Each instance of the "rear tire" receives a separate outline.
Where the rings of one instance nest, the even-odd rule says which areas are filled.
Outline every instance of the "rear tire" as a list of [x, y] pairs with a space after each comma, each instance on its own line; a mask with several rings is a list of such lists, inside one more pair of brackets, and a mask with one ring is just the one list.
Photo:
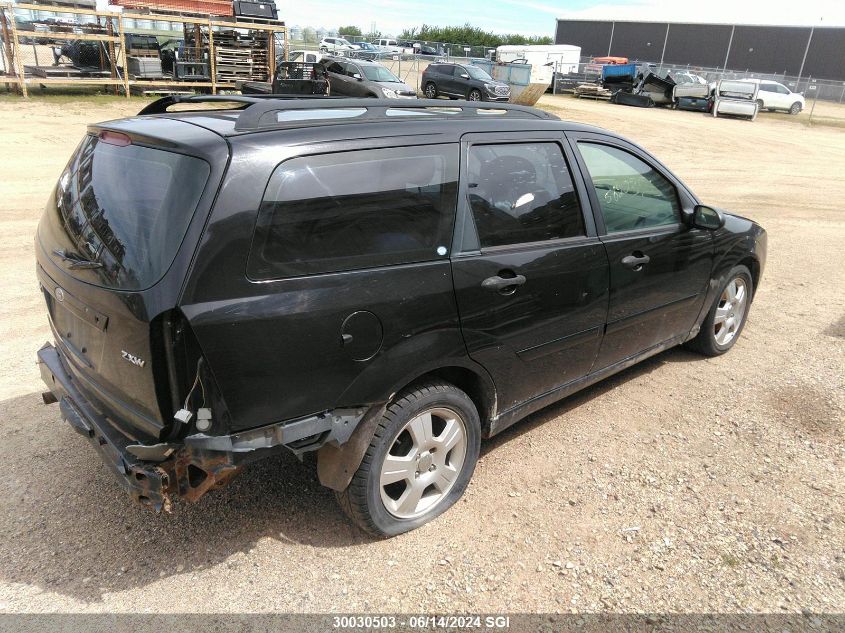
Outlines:
[[746, 266], [740, 265], [731, 270], [702, 324], [699, 332], [695, 338], [686, 343], [687, 347], [706, 356], [718, 356], [730, 350], [740, 336], [746, 322], [754, 292], [751, 274]]
[[463, 391], [447, 382], [427, 382], [402, 392], [387, 409], [376, 429], [362, 462], [346, 490], [336, 494], [342, 509], [361, 529], [380, 537], [391, 537], [419, 527], [443, 513], [462, 496], [473, 473], [480, 451], [481, 428], [478, 413], [472, 401]]
[[438, 95], [436, 86], [434, 82], [429, 82], [425, 85], [424, 92], [426, 98], [431, 99], [435, 99]]

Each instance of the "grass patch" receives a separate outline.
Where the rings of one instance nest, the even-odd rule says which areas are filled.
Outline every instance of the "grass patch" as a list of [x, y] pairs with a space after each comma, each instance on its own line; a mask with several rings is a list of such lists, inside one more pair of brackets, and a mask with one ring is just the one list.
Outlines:
[[156, 98], [132, 95], [131, 99], [127, 100], [123, 94], [115, 95], [111, 92], [101, 91], [91, 87], [53, 87], [42, 89], [35, 85], [29, 85], [28, 90], [28, 100], [24, 99], [21, 95], [10, 90], [6, 90], [0, 87], [0, 103], [18, 103], [37, 102], [55, 105], [75, 103], [103, 104], [116, 103], [125, 103], [129, 101], [136, 101], [140, 103], [151, 101]]
[[730, 553], [724, 553], [720, 555], [724, 565], [730, 568], [734, 568], [740, 565], [741, 563], [740, 559]]

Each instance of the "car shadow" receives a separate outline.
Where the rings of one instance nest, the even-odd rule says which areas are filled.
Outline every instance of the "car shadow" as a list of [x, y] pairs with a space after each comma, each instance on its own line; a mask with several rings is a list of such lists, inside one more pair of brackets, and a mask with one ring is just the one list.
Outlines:
[[[142, 587], [169, 576], [200, 571], [223, 564], [233, 568], [249, 564], [243, 556], [266, 539], [282, 541], [293, 547], [324, 549], [363, 546], [376, 540], [357, 529], [342, 513], [331, 491], [319, 485], [313, 456], [300, 463], [292, 454], [281, 454], [250, 465], [227, 486], [210, 493], [194, 504], [175, 501], [171, 513], [156, 514], [131, 502], [84, 438], [60, 420], [57, 406], [43, 406], [38, 392], [0, 402], [0, 431], [7, 440], [0, 446], [0, 459], [5, 466], [0, 492], [0, 582], [24, 584], [89, 602], [101, 601], [103, 595]], [[537, 413], [486, 442], [481, 449], [486, 455], [510, 440], [564, 414], [624, 382], [650, 372], [668, 362], [687, 362], [700, 356], [674, 349], [644, 362]]]
[[253, 464], [243, 470], [228, 486], [213, 491], [195, 503], [174, 501], [171, 513], [157, 513], [132, 503], [85, 439], [60, 419], [57, 406], [44, 406], [38, 392], [0, 402], [2, 434], [7, 440], [0, 447], [0, 462], [5, 466], [0, 485], [0, 583], [22, 583], [87, 601], [99, 601], [104, 594], [145, 586], [164, 577], [211, 568], [223, 563], [232, 566], [246, 564], [239, 553], [247, 553], [266, 538], [283, 541], [294, 547], [337, 548], [364, 544], [375, 540], [357, 529], [343, 514], [330, 491], [319, 484], [313, 457], [301, 463], [292, 454], [284, 453]]
[[622, 371], [530, 415], [482, 443], [481, 455], [484, 456], [517, 437], [530, 432], [534, 429], [570, 412], [589, 402], [593, 399], [629, 381], [650, 373], [669, 363], [683, 363], [701, 361], [703, 357], [682, 347], [675, 347], [638, 363]]

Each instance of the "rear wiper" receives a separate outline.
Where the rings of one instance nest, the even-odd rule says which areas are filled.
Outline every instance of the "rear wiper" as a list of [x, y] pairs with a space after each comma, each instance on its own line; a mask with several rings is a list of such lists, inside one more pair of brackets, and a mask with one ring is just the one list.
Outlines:
[[53, 254], [60, 258], [64, 262], [68, 264], [68, 268], [73, 269], [93, 269], [103, 267], [102, 263], [91, 260], [85, 259], [73, 254], [68, 254], [64, 249], [58, 249], [53, 251]]

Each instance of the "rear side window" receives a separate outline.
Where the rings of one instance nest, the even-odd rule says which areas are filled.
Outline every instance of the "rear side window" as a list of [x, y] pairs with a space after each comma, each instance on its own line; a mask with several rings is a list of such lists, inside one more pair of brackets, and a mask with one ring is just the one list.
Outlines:
[[551, 142], [471, 146], [467, 166], [469, 202], [482, 248], [567, 238], [585, 235], [583, 216], [570, 173], [559, 145]]
[[455, 66], [443, 65], [436, 67], [437, 73], [448, 76], [453, 76], [454, 74]]
[[458, 149], [450, 144], [415, 147], [352, 151], [295, 158], [279, 165], [271, 177], [260, 209], [248, 266], [249, 276], [254, 279], [272, 279], [442, 259], [447, 257], [451, 239], [457, 193]]

